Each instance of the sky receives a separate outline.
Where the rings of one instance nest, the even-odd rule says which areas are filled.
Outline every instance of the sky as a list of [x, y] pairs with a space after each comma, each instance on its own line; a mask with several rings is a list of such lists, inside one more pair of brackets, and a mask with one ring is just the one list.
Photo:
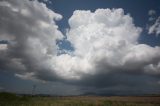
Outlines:
[[156, 94], [160, 94], [160, 15], [160, 1], [156, 0], [0, 0], [0, 91], [12, 92], [26, 94], [31, 94], [34, 86], [35, 86], [34, 94], [66, 95], [133, 95]]

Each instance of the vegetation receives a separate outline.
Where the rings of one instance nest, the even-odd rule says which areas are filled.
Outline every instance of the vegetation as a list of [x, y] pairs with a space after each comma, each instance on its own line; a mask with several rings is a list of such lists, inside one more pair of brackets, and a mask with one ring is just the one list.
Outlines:
[[82, 96], [64, 97], [43, 97], [33, 96], [35, 97], [29, 96], [21, 96], [10, 93], [0, 93], [0, 106], [160, 106], [160, 98], [159, 96], [155, 96], [135, 97], [127, 96], [123, 97], [115, 96], [111, 97], [107, 97], [89, 96]]

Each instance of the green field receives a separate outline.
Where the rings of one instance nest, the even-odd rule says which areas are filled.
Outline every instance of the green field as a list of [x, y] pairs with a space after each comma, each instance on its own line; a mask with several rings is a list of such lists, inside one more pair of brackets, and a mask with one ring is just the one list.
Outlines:
[[0, 93], [0, 106], [160, 106], [160, 97], [158, 96], [136, 96], [113, 96], [109, 97], [91, 96], [84, 96], [60, 97], [42, 97], [34, 96], [36, 97], [26, 96], [16, 96], [15, 94], [5, 93]]

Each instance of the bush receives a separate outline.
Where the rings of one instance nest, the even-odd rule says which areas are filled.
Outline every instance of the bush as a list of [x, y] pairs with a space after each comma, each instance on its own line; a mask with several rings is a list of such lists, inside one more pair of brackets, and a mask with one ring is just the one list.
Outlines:
[[17, 101], [20, 97], [16, 96], [16, 94], [4, 92], [1, 92], [0, 95], [0, 102], [5, 101], [9, 101], [9, 102], [13, 101]]

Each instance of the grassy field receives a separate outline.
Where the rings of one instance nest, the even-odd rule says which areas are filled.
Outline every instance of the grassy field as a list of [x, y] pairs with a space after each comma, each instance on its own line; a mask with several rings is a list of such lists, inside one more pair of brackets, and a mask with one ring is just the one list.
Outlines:
[[142, 96], [144, 97], [136, 96], [138, 97], [132, 96], [115, 96], [107, 97], [89, 96], [83, 96], [65, 97], [41, 97], [35, 96], [37, 97], [25, 96], [16, 96], [15, 94], [5, 93], [0, 93], [0, 106], [160, 106], [160, 96]]

